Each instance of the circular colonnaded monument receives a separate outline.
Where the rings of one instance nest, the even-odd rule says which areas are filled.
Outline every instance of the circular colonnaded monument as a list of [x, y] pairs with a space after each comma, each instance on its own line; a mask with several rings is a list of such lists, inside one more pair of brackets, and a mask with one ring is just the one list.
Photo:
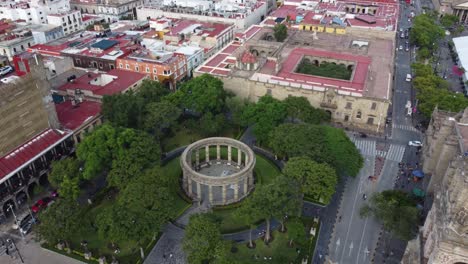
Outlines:
[[255, 155], [252, 149], [242, 142], [230, 138], [218, 137], [213, 137], [200, 140], [193, 143], [186, 148], [182, 154], [180, 161], [183, 173], [183, 188], [187, 195], [193, 199], [203, 203], [207, 202], [211, 205], [224, 205], [237, 202], [241, 200], [248, 195], [254, 186], [253, 172], [256, 161]]

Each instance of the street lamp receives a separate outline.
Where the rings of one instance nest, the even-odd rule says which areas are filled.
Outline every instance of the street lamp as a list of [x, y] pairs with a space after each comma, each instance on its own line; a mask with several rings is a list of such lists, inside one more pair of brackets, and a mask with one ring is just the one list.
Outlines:
[[7, 211], [11, 211], [14, 217], [15, 221], [15, 222], [18, 226], [18, 230], [22, 238], [23, 239], [24, 239], [24, 235], [21, 231], [20, 229], [18, 220], [16, 214], [14, 212], [13, 207], [11, 203], [9, 203], [8, 206]]
[[13, 244], [14, 247], [16, 252], [17, 252], [19, 257], [20, 257], [21, 262], [24, 263], [24, 261], [20, 252], [16, 245], [16, 244], [13, 239], [7, 239], [7, 242], [11, 244]]

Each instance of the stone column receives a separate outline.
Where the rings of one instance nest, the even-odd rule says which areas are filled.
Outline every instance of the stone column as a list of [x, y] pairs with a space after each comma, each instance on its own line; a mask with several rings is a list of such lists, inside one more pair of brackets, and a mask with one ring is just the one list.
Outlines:
[[238, 167], [242, 166], [241, 165], [242, 159], [242, 152], [238, 147], [237, 152], [238, 150], [238, 155], [237, 159]]
[[245, 159], [245, 165], [247, 165], [249, 161], [249, 158], [246, 152]]
[[208, 145], [206, 146], [205, 147], [205, 152], [206, 162], [208, 163], [210, 160], [209, 145]]
[[232, 158], [231, 153], [232, 148], [231, 145], [228, 145], [228, 165], [232, 164], [231, 163]]
[[239, 186], [240, 185], [236, 184], [234, 186], [235, 190], [234, 188], [234, 200], [236, 200], [237, 202], [238, 198], [238, 194]]
[[227, 185], [223, 185], [222, 188], [222, 194], [223, 204], [226, 204], [227, 188]]
[[195, 155], [196, 153], [196, 165], [198, 168], [199, 164], [199, 149], [197, 149]]
[[201, 185], [198, 181], [197, 184], [197, 197], [199, 200], [200, 202], [201, 200]]
[[192, 181], [189, 177], [187, 180], [188, 190], [189, 195], [191, 198], [193, 194], [192, 189]]
[[246, 195], [248, 191], [249, 179], [250, 178], [245, 178], [244, 181], [244, 196]]
[[217, 160], [219, 161], [221, 159], [220, 146], [219, 144], [216, 145], [217, 151]]
[[209, 185], [209, 200], [211, 205], [213, 202], [213, 192], [212, 187], [213, 186]]

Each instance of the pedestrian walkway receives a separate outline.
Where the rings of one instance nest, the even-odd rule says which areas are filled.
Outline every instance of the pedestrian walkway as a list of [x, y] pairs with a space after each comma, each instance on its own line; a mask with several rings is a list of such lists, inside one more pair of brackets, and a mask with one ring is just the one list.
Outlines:
[[377, 150], [376, 156], [382, 157], [385, 158], [387, 154], [387, 151], [379, 150]]
[[363, 156], [375, 156], [376, 154], [376, 141], [374, 140], [367, 140], [355, 138], [351, 138], [351, 139], [356, 146], [356, 148], [358, 148]]
[[419, 132], [416, 128], [411, 125], [406, 125], [396, 124], [392, 124], [392, 128], [394, 129], [396, 128], [409, 131], [415, 132]]
[[406, 146], [402, 145], [391, 144], [388, 153], [387, 151], [386, 159], [389, 160], [394, 161], [401, 162], [402, 159], [405, 152], [405, 150]]

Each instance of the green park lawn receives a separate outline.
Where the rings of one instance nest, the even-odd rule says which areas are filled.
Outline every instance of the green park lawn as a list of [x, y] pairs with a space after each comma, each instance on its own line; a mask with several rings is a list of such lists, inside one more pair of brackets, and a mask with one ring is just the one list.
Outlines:
[[[234, 244], [234, 247], [237, 248], [237, 252], [230, 251], [229, 255], [230, 257], [240, 263], [272, 263], [276, 264], [295, 263], [301, 263], [301, 261], [305, 256], [309, 256], [308, 259], [310, 261], [315, 248], [320, 223], [315, 223], [312, 218], [303, 217], [301, 219], [304, 224], [304, 230], [307, 236], [307, 240], [302, 243], [294, 243], [293, 247], [289, 246], [288, 232], [282, 233], [278, 231], [274, 231], [272, 234], [274, 240], [267, 245], [260, 239], [255, 240], [256, 247], [253, 249], [248, 248], [246, 242]], [[312, 226], [316, 228], [317, 232], [315, 237], [309, 236], [309, 231]], [[272, 259], [265, 260], [264, 257], [271, 257]], [[289, 225], [286, 222], [286, 227]], [[299, 248], [299, 254], [297, 251]]]
[[[234, 218], [234, 213], [238, 208], [242, 206], [242, 202], [225, 207], [221, 207], [212, 211], [214, 215], [220, 222], [220, 229], [222, 233], [233, 233], [248, 229], [248, 226], [241, 223]], [[256, 155], [256, 165], [254, 170], [256, 178], [256, 184], [267, 184], [275, 178], [280, 175], [279, 169], [273, 164], [265, 158], [259, 155]], [[259, 218], [256, 222], [259, 224], [264, 220]]]

